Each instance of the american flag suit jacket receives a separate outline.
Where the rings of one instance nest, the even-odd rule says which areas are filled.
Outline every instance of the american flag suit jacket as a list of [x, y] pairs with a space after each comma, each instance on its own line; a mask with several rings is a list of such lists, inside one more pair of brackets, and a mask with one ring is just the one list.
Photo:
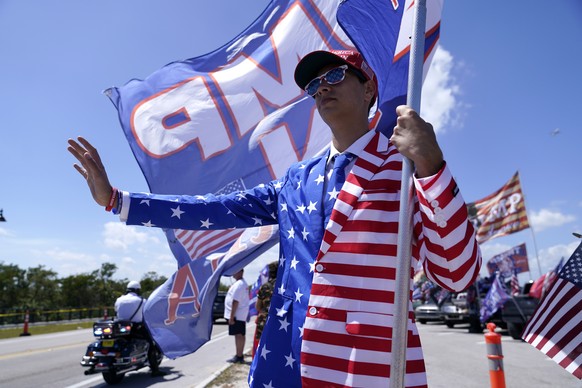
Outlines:
[[[298, 387], [388, 387], [390, 379], [391, 346], [402, 157], [384, 134], [376, 133], [358, 156], [337, 198], [328, 225], [323, 226], [323, 185], [328, 154], [291, 166], [284, 178], [241, 192], [218, 196], [174, 196], [131, 193], [127, 223], [178, 229], [215, 229], [240, 228], [279, 223], [280, 245], [279, 269], [267, 321], [249, 375], [249, 386], [263, 388]], [[434, 176], [415, 180], [413, 227], [412, 268], [421, 264], [428, 278], [447, 290], [459, 291], [469, 287], [480, 270], [481, 257], [472, 225], [467, 219], [466, 205], [446, 165]], [[405, 382], [407, 387], [423, 387], [427, 384], [421, 344], [411, 307], [409, 307]]]

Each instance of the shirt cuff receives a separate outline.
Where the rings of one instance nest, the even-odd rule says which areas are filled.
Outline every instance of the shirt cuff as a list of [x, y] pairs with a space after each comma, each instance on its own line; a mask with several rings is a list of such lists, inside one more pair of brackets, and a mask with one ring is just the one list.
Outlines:
[[439, 171], [435, 174], [431, 176], [419, 178], [414, 173], [413, 177], [417, 184], [424, 189], [425, 189], [431, 186], [434, 182], [438, 180], [446, 169], [447, 165], [446, 161], [444, 161]]
[[123, 191], [122, 192], [122, 205], [119, 213], [120, 221], [125, 222], [127, 221], [129, 212], [130, 204], [130, 196], [129, 192]]

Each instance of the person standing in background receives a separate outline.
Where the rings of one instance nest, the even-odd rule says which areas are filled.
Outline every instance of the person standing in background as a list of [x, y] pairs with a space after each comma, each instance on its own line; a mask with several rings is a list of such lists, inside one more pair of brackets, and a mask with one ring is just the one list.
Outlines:
[[225, 299], [225, 305], [224, 318], [228, 320], [229, 328], [229, 335], [234, 336], [236, 353], [228, 362], [235, 363], [244, 363], [244, 357], [243, 352], [246, 339], [246, 321], [249, 311], [249, 295], [248, 286], [243, 277], [244, 270], [242, 269], [233, 275], [235, 282], [230, 286]]
[[257, 313], [255, 334], [252, 352], [253, 359], [259, 343], [263, 329], [267, 319], [269, 310], [271, 297], [274, 291], [277, 274], [278, 262], [274, 261], [269, 264], [269, 278], [265, 283], [261, 285], [257, 294], [256, 309]]

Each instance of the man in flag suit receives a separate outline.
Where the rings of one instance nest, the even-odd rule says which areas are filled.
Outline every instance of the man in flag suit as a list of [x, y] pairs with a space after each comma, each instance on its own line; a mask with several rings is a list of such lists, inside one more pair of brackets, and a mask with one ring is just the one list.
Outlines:
[[[385, 387], [389, 385], [390, 371], [402, 154], [415, 163], [412, 268], [421, 264], [429, 280], [447, 290], [460, 291], [468, 287], [480, 272], [481, 256], [472, 225], [467, 219], [466, 205], [444, 160], [432, 127], [407, 105], [397, 107], [398, 119], [391, 138], [368, 128], [368, 112], [378, 95], [375, 75], [357, 51], [315, 51], [302, 58], [295, 70], [295, 82], [314, 98], [319, 114], [332, 132], [331, 150], [323, 155], [292, 165], [282, 178], [248, 190], [224, 195], [185, 196], [119, 192], [111, 186], [96, 149], [85, 139], [69, 140], [69, 150], [81, 164], [74, 166], [86, 179], [96, 202], [120, 215], [127, 224], [186, 229], [213, 229], [242, 228], [270, 224], [279, 224], [280, 249], [279, 267], [267, 323], [250, 370], [249, 383], [251, 387]], [[407, 387], [422, 387], [427, 385], [420, 339], [409, 307], [405, 382]]]

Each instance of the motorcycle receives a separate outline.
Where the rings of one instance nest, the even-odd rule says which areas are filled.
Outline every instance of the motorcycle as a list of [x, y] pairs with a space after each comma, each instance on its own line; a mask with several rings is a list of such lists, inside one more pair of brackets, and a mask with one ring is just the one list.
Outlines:
[[93, 324], [93, 333], [97, 340], [89, 345], [85, 354], [80, 362], [81, 366], [90, 368], [83, 373], [87, 375], [101, 373], [106, 383], [112, 385], [119, 383], [127, 372], [134, 371], [146, 367], [157, 368], [161, 362], [163, 355], [156, 345], [152, 342], [141, 324], [128, 321], [100, 321]]

